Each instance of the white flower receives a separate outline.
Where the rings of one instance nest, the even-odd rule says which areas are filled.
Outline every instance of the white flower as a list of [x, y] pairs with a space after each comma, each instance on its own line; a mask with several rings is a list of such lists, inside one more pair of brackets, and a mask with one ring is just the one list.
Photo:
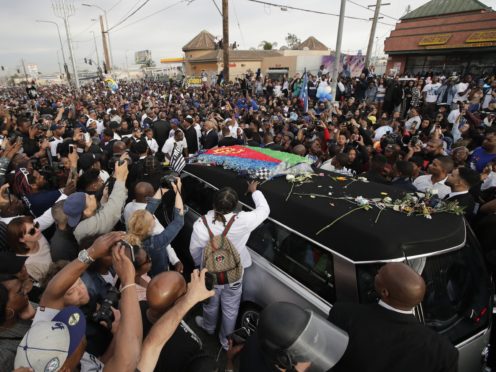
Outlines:
[[332, 195], [332, 192], [328, 192], [328, 195]]
[[427, 191], [432, 195], [438, 195], [438, 190], [436, 189], [431, 189]]
[[393, 204], [393, 210], [396, 211], [400, 211], [400, 206], [395, 204], [394, 206]]
[[369, 201], [361, 196], [359, 196], [355, 198], [355, 202], [360, 206], [364, 206], [369, 204]]
[[295, 178], [296, 177], [292, 174], [287, 174], [286, 176], [286, 180], [289, 182], [294, 182]]
[[412, 197], [412, 201], [415, 203], [417, 203], [419, 199], [417, 197], [413, 196]]
[[358, 177], [358, 180], [363, 182], [367, 183], [370, 181], [365, 177]]
[[383, 200], [384, 203], [391, 203], [392, 201], [392, 199], [388, 196], [386, 196]]
[[432, 216], [430, 214], [426, 214], [425, 217], [425, 218], [430, 219], [432, 219]]

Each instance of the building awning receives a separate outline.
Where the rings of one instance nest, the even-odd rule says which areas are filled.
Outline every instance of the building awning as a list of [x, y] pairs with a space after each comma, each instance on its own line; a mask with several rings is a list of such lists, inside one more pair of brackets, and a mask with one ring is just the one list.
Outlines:
[[184, 63], [184, 58], [180, 57], [178, 58], [166, 58], [160, 59], [160, 63], [164, 64], [175, 63]]

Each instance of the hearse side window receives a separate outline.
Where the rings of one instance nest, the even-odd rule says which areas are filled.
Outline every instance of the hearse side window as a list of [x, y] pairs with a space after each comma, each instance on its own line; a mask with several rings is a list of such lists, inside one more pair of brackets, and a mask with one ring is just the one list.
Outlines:
[[[470, 230], [467, 230], [467, 240], [465, 246], [461, 249], [439, 255], [410, 260], [409, 264], [422, 275], [426, 284], [426, 292], [422, 304], [422, 308], [425, 324], [434, 330], [449, 337], [453, 344], [456, 344], [480, 331], [488, 326], [491, 309], [489, 302], [491, 295], [488, 288], [492, 287], [480, 253], [480, 248], [477, 241]], [[357, 265], [357, 276], [360, 302], [369, 303], [377, 301], [377, 294], [374, 289], [374, 276], [382, 265], [377, 263], [368, 265]]]
[[334, 276], [333, 269], [333, 258], [331, 253], [282, 227], [270, 221], [266, 221], [252, 232], [247, 244], [250, 248], [267, 259], [267, 260], [281, 269], [286, 273], [327, 301], [331, 303], [335, 302]]
[[183, 187], [182, 194], [183, 202], [190, 208], [199, 214], [202, 215], [206, 214], [208, 211], [212, 209], [213, 202], [213, 198], [215, 190], [210, 187], [196, 178], [194, 177], [188, 176], [183, 178], [182, 179]]

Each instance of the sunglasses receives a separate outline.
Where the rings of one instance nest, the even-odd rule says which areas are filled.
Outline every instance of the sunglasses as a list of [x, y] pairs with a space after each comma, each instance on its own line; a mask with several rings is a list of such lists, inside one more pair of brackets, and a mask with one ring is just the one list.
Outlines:
[[38, 222], [37, 222], [35, 223], [34, 223], [33, 227], [26, 232], [26, 234], [28, 234], [32, 236], [34, 236], [36, 234], [37, 228], [38, 230], [40, 226]]

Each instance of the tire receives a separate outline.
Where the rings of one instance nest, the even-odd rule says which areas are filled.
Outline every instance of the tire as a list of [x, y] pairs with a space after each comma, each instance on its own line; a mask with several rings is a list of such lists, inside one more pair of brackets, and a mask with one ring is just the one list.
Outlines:
[[252, 331], [256, 330], [258, 326], [258, 322], [261, 310], [261, 307], [253, 303], [246, 303], [241, 306], [238, 316], [237, 324], [237, 328], [241, 328], [243, 327]]

